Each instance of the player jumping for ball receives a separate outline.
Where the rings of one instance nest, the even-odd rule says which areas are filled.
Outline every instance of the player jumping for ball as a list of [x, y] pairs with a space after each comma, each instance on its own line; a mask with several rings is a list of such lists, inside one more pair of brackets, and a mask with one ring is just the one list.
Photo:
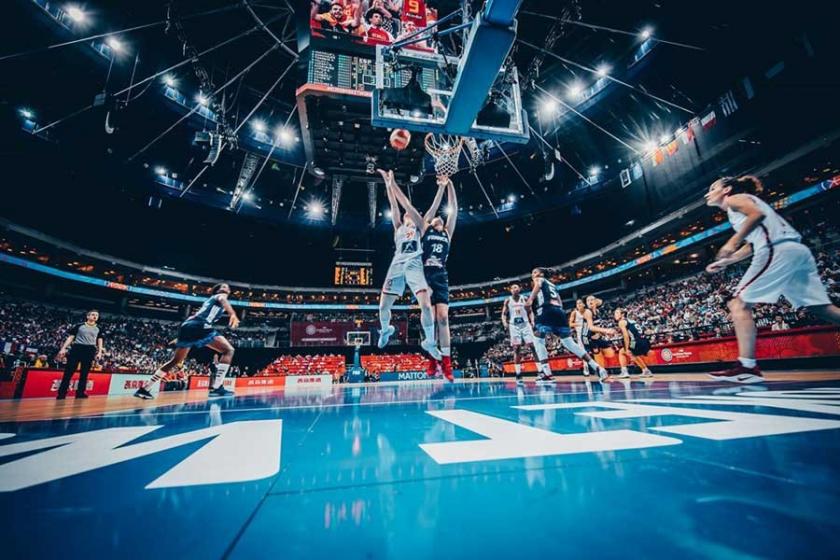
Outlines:
[[213, 324], [221, 317], [223, 310], [228, 316], [228, 326], [232, 329], [237, 328], [240, 322], [228, 299], [230, 288], [228, 284], [223, 283], [213, 286], [213, 295], [208, 298], [197, 311], [181, 324], [175, 344], [176, 348], [174, 356], [157, 370], [145, 384], [134, 393], [135, 398], [150, 399], [154, 398], [149, 389], [182, 364], [192, 348], [207, 347], [221, 355], [209, 392], [210, 397], [229, 396], [234, 393], [226, 390], [223, 385], [234, 354], [234, 349], [228, 340], [213, 328]]
[[407, 283], [417, 300], [421, 313], [421, 324], [424, 334], [421, 346], [434, 360], [442, 360], [442, 355], [436, 344], [434, 314], [431, 303], [430, 290], [425, 277], [423, 268], [421, 240], [427, 226], [417, 212], [408, 212], [403, 216], [397, 197], [397, 190], [402, 194], [394, 178], [393, 171], [387, 171], [377, 170], [385, 181], [386, 193], [390, 204], [395, 235], [395, 254], [390, 265], [380, 297], [379, 314], [381, 328], [378, 343], [378, 348], [384, 348], [396, 329], [391, 324], [392, 308], [397, 299], [403, 295]]
[[597, 372], [601, 381], [605, 381], [609, 375], [606, 370], [593, 360], [591, 356], [572, 339], [567, 317], [562, 305], [562, 301], [555, 285], [546, 278], [547, 269], [539, 268], [534, 268], [531, 275], [533, 286], [527, 302], [534, 309], [536, 333], [534, 347], [537, 355], [540, 372], [538, 380], [543, 381], [549, 381], [553, 378], [548, 359], [548, 354], [544, 339], [547, 334], [553, 334], [559, 337], [564, 347], [580, 359], [587, 363], [592, 370]]
[[820, 318], [833, 323], [840, 323], [840, 308], [832, 304], [822, 283], [811, 251], [801, 243], [801, 235], [766, 202], [757, 196], [764, 190], [760, 180], [752, 176], [722, 178], [712, 183], [705, 197], [707, 205], [724, 209], [735, 232], [717, 253], [717, 259], [706, 267], [708, 273], [718, 273], [733, 264], [752, 256], [751, 262], [728, 304], [735, 330], [739, 349], [738, 365], [728, 370], [711, 374], [712, 378], [740, 383], [756, 383], [764, 380], [756, 361], [755, 349], [756, 328], [752, 313], [753, 305], [759, 303], [776, 303], [783, 294], [794, 308], [804, 308]]

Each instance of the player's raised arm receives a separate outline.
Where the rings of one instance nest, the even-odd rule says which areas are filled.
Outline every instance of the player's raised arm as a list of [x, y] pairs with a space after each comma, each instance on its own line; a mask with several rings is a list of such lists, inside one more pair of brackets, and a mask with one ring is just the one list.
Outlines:
[[407, 216], [415, 223], [422, 233], [424, 233], [428, 225], [420, 214], [416, 209], [408, 198], [404, 193], [396, 182], [393, 175], [393, 171], [389, 171], [389, 181], [392, 192], [396, 200], [405, 211]]
[[400, 207], [395, 196], [391, 186], [393, 173], [380, 169], [376, 169], [383, 178], [385, 183], [386, 193], [390, 206], [392, 217], [392, 221], [394, 229], [398, 229], [402, 223]]
[[459, 205], [454, 184], [450, 178], [446, 178], [447, 188], [447, 202], [449, 209], [446, 225], [447, 232], [451, 241], [457, 221]]
[[441, 183], [440, 178], [438, 178], [438, 189], [431, 205], [423, 217], [424, 223], [429, 223], [436, 215], [440, 206], [444, 194], [445, 184]]

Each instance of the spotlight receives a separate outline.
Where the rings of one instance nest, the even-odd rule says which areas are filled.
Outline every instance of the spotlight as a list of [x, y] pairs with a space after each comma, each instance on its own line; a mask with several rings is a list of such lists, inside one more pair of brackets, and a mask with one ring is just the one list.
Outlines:
[[167, 170], [165, 167], [161, 166], [157, 166], [154, 170], [155, 174], [159, 176], [166, 176], [167, 174]]
[[590, 177], [596, 177], [600, 174], [601, 170], [602, 169], [598, 166], [593, 166], [589, 168], [589, 173]]
[[643, 147], [645, 152], [650, 152], [656, 149], [657, 145], [653, 140], [645, 142], [645, 143]]
[[602, 64], [597, 67], [596, 71], [598, 75], [602, 77], [606, 76], [610, 73], [611, 69], [611, 67], [607, 64]]
[[196, 95], [195, 99], [197, 103], [201, 105], [206, 107], [209, 103], [209, 99], [202, 93], [200, 93]]
[[420, 182], [421, 178], [419, 175], [415, 175], [413, 174], [409, 176], [409, 180], [411, 184], [416, 184]]
[[81, 24], [86, 22], [87, 18], [86, 14], [79, 7], [72, 5], [65, 7], [65, 12], [70, 19], [77, 24]]
[[558, 109], [558, 105], [556, 101], [551, 98], [543, 100], [541, 109], [543, 113], [547, 115], [551, 115], [555, 114]]
[[507, 198], [507, 202], [512, 204], [516, 202], [516, 197], [514, 194], [510, 194]]
[[242, 196], [243, 200], [250, 202], [252, 201], [254, 197], [252, 193], [250, 192], [245, 192]]
[[663, 134], [660, 138], [660, 143], [667, 143], [670, 138], [671, 137], [667, 134]]
[[163, 81], [166, 86], [171, 87], [175, 87], [176, 83], [176, 81], [174, 77], [168, 74], [164, 76]]
[[34, 118], [34, 112], [31, 110], [27, 108], [22, 108], [18, 111], [22, 117], [26, 119], [30, 119], [30, 120]]
[[443, 214], [448, 217], [449, 216], [451, 215], [453, 211], [453, 207], [451, 205], [447, 205], [443, 210]]
[[384, 214], [386, 219], [389, 219], [389, 221], [392, 217], [392, 211], [390, 210], [386, 210]]
[[651, 27], [645, 27], [640, 33], [640, 37], [644, 40], [648, 39], [652, 36], [653, 30]]
[[265, 132], [266, 128], [266, 123], [261, 120], [257, 119], [253, 121], [252, 121], [251, 125], [252, 129], [256, 132], [261, 132], [259, 133]]
[[120, 53], [124, 51], [125, 46], [120, 40], [115, 37], [110, 37], [106, 40], [106, 44], [116, 53]]
[[322, 168], [318, 167], [314, 167], [313, 166], [312, 171], [315, 176], [320, 178], [324, 178], [326, 175], [325, 171]]
[[582, 83], [577, 82], [573, 84], [568, 88], [568, 95], [570, 99], [578, 99], [583, 93], [584, 89]]
[[276, 132], [276, 137], [280, 144], [287, 146], [293, 142], [294, 136], [288, 128], [284, 127], [280, 127]]
[[325, 210], [322, 202], [316, 199], [311, 201], [305, 208], [309, 217], [315, 219], [319, 218], [323, 215]]

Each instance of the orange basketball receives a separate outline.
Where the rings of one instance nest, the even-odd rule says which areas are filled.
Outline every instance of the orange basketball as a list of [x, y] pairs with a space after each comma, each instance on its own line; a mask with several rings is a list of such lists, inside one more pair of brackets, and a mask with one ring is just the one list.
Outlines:
[[409, 131], [404, 129], [395, 129], [391, 134], [390, 139], [390, 143], [392, 147], [396, 150], [400, 151], [405, 149], [409, 144], [411, 139], [411, 135]]

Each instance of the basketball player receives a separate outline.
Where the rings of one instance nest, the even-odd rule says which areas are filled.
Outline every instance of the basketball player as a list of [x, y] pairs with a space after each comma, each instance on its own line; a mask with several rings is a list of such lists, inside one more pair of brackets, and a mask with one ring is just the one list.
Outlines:
[[155, 383], [163, 379], [173, 370], [181, 366], [192, 348], [207, 347], [221, 355], [219, 359], [209, 392], [210, 397], [230, 396], [234, 393], [226, 390], [223, 385], [234, 354], [234, 349], [228, 340], [214, 329], [213, 324], [221, 317], [223, 310], [228, 316], [228, 326], [232, 329], [237, 328], [240, 322], [236, 313], [228, 301], [230, 290], [229, 284], [221, 283], [212, 287], [213, 295], [204, 302], [198, 311], [181, 324], [175, 344], [176, 349], [173, 358], [160, 367], [146, 383], [134, 393], [134, 397], [152, 400], [153, 396], [149, 390]]
[[403, 294], [407, 283], [417, 300], [421, 313], [421, 324], [424, 334], [421, 346], [434, 360], [442, 360], [442, 355], [436, 344], [434, 315], [431, 304], [430, 291], [423, 270], [421, 239], [426, 227], [421, 216], [414, 210], [403, 217], [397, 197], [396, 191], [402, 193], [396, 183], [393, 171], [377, 170], [385, 181], [386, 193], [391, 208], [392, 220], [395, 231], [395, 254], [387, 273], [380, 297], [379, 315], [381, 328], [378, 343], [378, 348], [384, 348], [396, 329], [390, 325], [393, 304]]
[[[582, 347], [584, 346], [582, 337], [583, 331], [585, 304], [582, 299], [577, 299], [575, 308], [571, 313], [569, 319], [569, 326], [574, 330], [576, 342]], [[583, 365], [583, 376], [589, 376], [590, 374], [588, 364], [584, 362]]]
[[510, 335], [510, 343], [513, 350], [515, 375], [517, 382], [522, 381], [521, 364], [521, 347], [523, 343], [535, 345], [535, 336], [533, 331], [534, 319], [532, 308], [526, 305], [528, 301], [521, 294], [521, 285], [513, 284], [510, 288], [510, 296], [504, 300], [501, 317], [503, 325]]
[[707, 205], [724, 209], [735, 232], [717, 253], [717, 259], [706, 267], [707, 272], [716, 273], [752, 255], [751, 264], [736, 288], [734, 296], [728, 303], [737, 338], [739, 353], [738, 363], [731, 369], [711, 374], [712, 378], [739, 383], [756, 383], [764, 380], [756, 361], [755, 350], [756, 328], [752, 314], [753, 305], [759, 303], [776, 303], [782, 294], [796, 308], [804, 308], [820, 318], [833, 323], [840, 323], [840, 308], [832, 304], [820, 279], [813, 256], [808, 248], [802, 244], [800, 234], [768, 204], [757, 196], [764, 190], [761, 181], [753, 176], [723, 177], [712, 184], [705, 196]]
[[592, 357], [571, 338], [571, 330], [558, 292], [553, 283], [546, 279], [548, 269], [540, 268], [534, 268], [531, 275], [533, 284], [531, 293], [526, 304], [534, 309], [536, 335], [534, 339], [534, 347], [537, 355], [540, 372], [538, 380], [549, 382], [552, 378], [552, 374], [548, 361], [548, 355], [544, 340], [547, 334], [553, 334], [559, 337], [564, 347], [580, 359], [587, 363], [592, 370], [598, 372], [600, 381], [605, 381], [608, 376], [607, 371], [591, 358]]
[[[431, 301], [442, 359], [430, 358], [426, 372], [429, 377], [435, 376], [439, 366], [442, 373], [448, 381], [453, 382], [454, 378], [452, 374], [449, 317], [449, 282], [446, 267], [451, 239], [457, 220], [457, 199], [454, 186], [447, 177], [438, 176], [438, 190], [432, 204], [425, 215], [421, 216], [406, 195], [398, 187], [393, 190], [397, 200], [411, 218], [422, 222], [421, 237], [423, 268], [425, 279], [431, 291]], [[447, 190], [449, 208], [455, 208], [447, 218], [446, 223], [436, 215], [442, 201], [444, 190]]]
[[581, 339], [585, 350], [594, 356], [597, 362], [603, 367], [605, 366], [606, 358], [614, 356], [613, 346], [606, 337], [615, 336], [616, 333], [614, 329], [603, 327], [599, 309], [604, 302], [591, 294], [585, 298], [585, 308], [583, 314], [583, 321]]
[[[428, 224], [422, 236], [424, 274], [431, 291], [431, 303], [433, 308], [442, 359], [440, 363], [443, 375], [450, 382], [454, 381], [451, 359], [451, 342], [449, 318], [449, 280], [446, 265], [450, 249], [451, 240], [457, 223], [458, 203], [454, 185], [449, 178], [438, 176], [438, 189], [435, 199], [423, 218], [424, 224]], [[449, 209], [446, 222], [436, 214], [441, 203], [444, 187], [447, 193], [447, 202]], [[411, 203], [399, 189], [395, 192], [407, 210]], [[431, 371], [433, 375], [437, 368], [437, 362], [431, 357], [427, 373]]]
[[618, 325], [622, 338], [622, 345], [619, 350], [619, 360], [621, 368], [621, 372], [618, 378], [629, 378], [630, 376], [628, 369], [628, 359], [637, 364], [641, 370], [641, 377], [653, 377], [653, 374], [646, 364], [643, 358], [650, 350], [650, 343], [643, 335], [635, 322], [627, 318], [626, 311], [622, 308], [617, 308], [614, 313], [614, 318]]

